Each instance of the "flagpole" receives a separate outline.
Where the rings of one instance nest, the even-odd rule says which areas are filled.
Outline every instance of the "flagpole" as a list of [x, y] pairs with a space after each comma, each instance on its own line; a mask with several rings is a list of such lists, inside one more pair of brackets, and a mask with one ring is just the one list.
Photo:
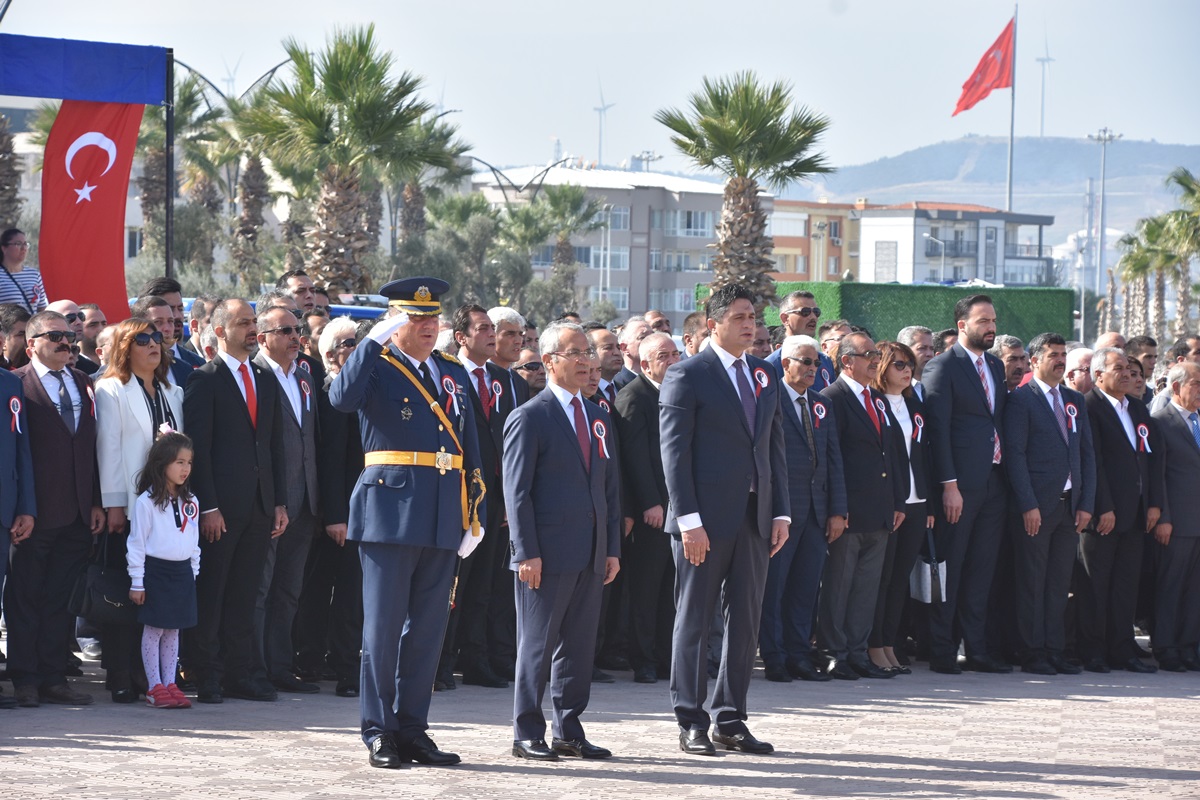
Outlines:
[[1015, 89], [1017, 31], [1017, 5], [1014, 4], [1011, 68], [1010, 111], [1010, 131], [1008, 147], [1006, 198], [1006, 211], [1012, 212], [1013, 180], [1014, 145], [1015, 123]]
[[176, 189], [174, 167], [174, 65], [173, 48], [168, 48], [166, 54], [166, 84], [164, 101], [165, 123], [165, 189], [166, 199], [164, 211], [165, 260], [165, 276], [169, 278], [174, 277], [173, 258], [173, 214], [174, 198]]

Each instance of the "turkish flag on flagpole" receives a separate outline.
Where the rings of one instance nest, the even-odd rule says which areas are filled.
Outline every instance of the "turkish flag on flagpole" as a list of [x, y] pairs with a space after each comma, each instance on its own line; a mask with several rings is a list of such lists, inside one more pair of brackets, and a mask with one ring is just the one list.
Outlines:
[[39, 237], [39, 265], [49, 300], [69, 299], [77, 303], [97, 303], [112, 322], [129, 318], [124, 269], [126, 203], [131, 166], [145, 106], [138, 104], [104, 103], [64, 100], [50, 132], [45, 149], [42, 182], [42, 216]]
[[1015, 16], [1008, 24], [997, 40], [984, 54], [973, 73], [962, 86], [963, 90], [952, 116], [969, 109], [985, 98], [995, 89], [1008, 88], [1013, 85], [1014, 39]]

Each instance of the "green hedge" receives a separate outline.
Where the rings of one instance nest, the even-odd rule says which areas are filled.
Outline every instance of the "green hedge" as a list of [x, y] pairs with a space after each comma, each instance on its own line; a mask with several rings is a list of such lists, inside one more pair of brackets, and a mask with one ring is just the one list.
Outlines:
[[[1072, 290], [1056, 288], [1010, 288], [972, 289], [939, 286], [826, 282], [779, 282], [776, 288], [780, 299], [793, 291], [804, 289], [812, 292], [825, 320], [843, 318], [869, 329], [876, 340], [893, 340], [899, 330], [909, 325], [921, 325], [936, 331], [953, 326], [953, 306], [963, 297], [978, 293], [986, 294], [993, 298], [998, 320], [998, 333], [1016, 336], [1026, 342], [1039, 332], [1056, 331], [1071, 339], [1074, 331], [1073, 315], [1076, 299]], [[779, 325], [778, 309], [766, 308], [764, 316], [768, 325]], [[701, 284], [696, 287], [697, 308], [708, 295], [708, 285]]]

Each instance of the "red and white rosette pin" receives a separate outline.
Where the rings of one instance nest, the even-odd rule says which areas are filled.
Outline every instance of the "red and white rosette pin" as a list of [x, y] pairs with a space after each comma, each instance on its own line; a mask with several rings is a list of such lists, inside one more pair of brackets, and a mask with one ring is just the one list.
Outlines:
[[600, 456], [605, 459], [610, 458], [607, 449], [606, 437], [607, 431], [605, 425], [601, 420], [595, 420], [592, 427], [592, 431], [597, 440]]
[[9, 408], [12, 414], [11, 427], [11, 431], [15, 433], [22, 433], [20, 422], [20, 415], [22, 408], [21, 400], [16, 396], [12, 396], [9, 403]]
[[878, 412], [878, 414], [884, 425], [890, 427], [890, 419], [886, 412], [886, 407], [883, 400], [877, 398], [875, 401], [875, 406]]
[[447, 396], [445, 412], [449, 414], [452, 406], [457, 417], [458, 414], [458, 403], [456, 394], [457, 390], [457, 385], [451, 376], [445, 375], [442, 379], [442, 388]]
[[1078, 413], [1078, 409], [1074, 403], [1067, 403], [1065, 409], [1068, 419], [1071, 433], [1077, 433], [1077, 424], [1076, 420]]
[[832, 382], [831, 377], [827, 368], [821, 368], [821, 374], [826, 385], [830, 385]]
[[91, 414], [94, 420], [96, 417], [96, 405], [94, 392], [92, 386], [89, 384], [87, 387], [87, 395], [88, 393], [91, 409]]
[[922, 442], [923, 434], [923, 428], [925, 424], [922, 414], [916, 412], [913, 416], [914, 429], [913, 427], [913, 440], [918, 443]]
[[180, 528], [181, 533], [185, 532], [189, 521], [197, 519], [199, 514], [198, 504], [195, 501], [189, 500], [184, 505], [182, 509], [183, 522]]
[[305, 404], [305, 411], [311, 411], [311, 387], [307, 380], [301, 378], [300, 383], [300, 387], [304, 396]]
[[611, 414], [612, 410], [607, 400], [602, 397], [597, 400], [598, 404], [602, 409]]
[[761, 391], [769, 386], [770, 379], [766, 370], [760, 367], [754, 369], [754, 378], [756, 383], [755, 394], [756, 398], [761, 395]]
[[1145, 423], [1137, 425], [1136, 430], [1138, 438], [1138, 449], [1140, 452], [1151, 453], [1152, 451], [1148, 440], [1149, 432], [1148, 426]]
[[814, 428], [820, 428], [820, 422], [825, 418], [827, 411], [824, 403], [818, 401], [813, 403], [812, 408], [813, 414], [815, 418]]
[[498, 408], [500, 399], [503, 393], [503, 389], [502, 385], [498, 380], [494, 380], [491, 385], [491, 407], [493, 411]]

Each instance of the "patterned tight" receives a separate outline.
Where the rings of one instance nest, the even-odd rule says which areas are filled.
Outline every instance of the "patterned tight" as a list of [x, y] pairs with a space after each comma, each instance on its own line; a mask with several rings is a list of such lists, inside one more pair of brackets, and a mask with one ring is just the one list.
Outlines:
[[141, 653], [148, 684], [152, 688], [159, 684], [174, 683], [179, 649], [179, 630], [158, 628], [146, 625], [143, 632]]

